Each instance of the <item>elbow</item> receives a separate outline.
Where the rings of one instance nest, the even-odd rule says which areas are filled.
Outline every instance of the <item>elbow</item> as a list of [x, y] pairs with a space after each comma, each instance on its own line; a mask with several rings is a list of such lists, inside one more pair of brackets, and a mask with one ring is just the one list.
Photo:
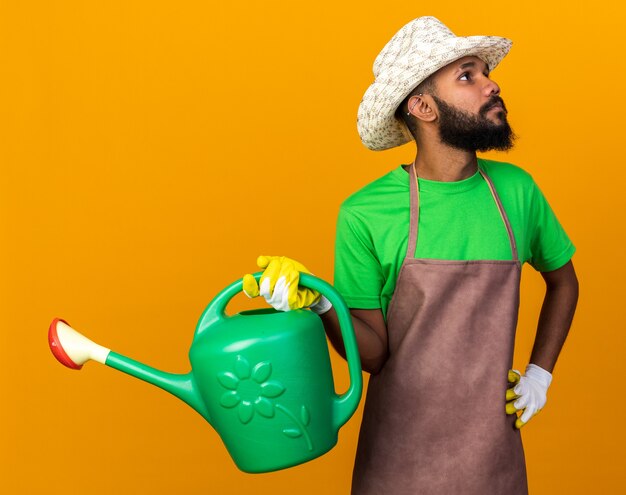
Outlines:
[[371, 375], [375, 375], [379, 373], [383, 368], [387, 360], [388, 355], [386, 351], [375, 357], [361, 357], [362, 370], [367, 372]]

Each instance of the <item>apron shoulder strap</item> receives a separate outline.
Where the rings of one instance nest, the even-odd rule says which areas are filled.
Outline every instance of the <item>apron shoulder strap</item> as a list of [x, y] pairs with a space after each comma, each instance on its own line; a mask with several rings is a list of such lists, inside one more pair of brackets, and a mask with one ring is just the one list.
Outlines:
[[[409, 170], [410, 182], [410, 216], [409, 239], [407, 249], [406, 257], [410, 258], [414, 257], [417, 244], [419, 219], [419, 191], [417, 175], [415, 168], [415, 163], [414, 161]], [[511, 248], [513, 261], [518, 261], [518, 254], [515, 237], [508, 217], [492, 181], [483, 169], [479, 166], [478, 168], [480, 173], [485, 180], [496, 203], [502, 219], [505, 225], [509, 239]]]
[[409, 239], [407, 249], [406, 258], [412, 258], [415, 256], [417, 241], [419, 218], [419, 196], [417, 176], [415, 168], [415, 161], [409, 169], [410, 183], [410, 216]]
[[481, 174], [486, 181], [488, 185], [492, 195], [497, 205], [502, 219], [506, 227], [511, 247], [512, 254], [512, 258], [514, 261], [518, 261], [518, 254], [515, 237], [509, 220], [500, 198], [491, 179], [479, 165], [479, 170]]

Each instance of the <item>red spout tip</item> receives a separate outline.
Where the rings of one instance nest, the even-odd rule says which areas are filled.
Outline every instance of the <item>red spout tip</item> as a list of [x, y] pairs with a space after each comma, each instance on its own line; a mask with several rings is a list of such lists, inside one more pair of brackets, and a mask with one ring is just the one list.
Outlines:
[[55, 358], [63, 365], [71, 369], [80, 370], [83, 366], [77, 364], [72, 361], [64, 350], [57, 332], [57, 323], [62, 322], [69, 325], [65, 320], [59, 318], [55, 318], [50, 325], [48, 335], [48, 340], [50, 349]]

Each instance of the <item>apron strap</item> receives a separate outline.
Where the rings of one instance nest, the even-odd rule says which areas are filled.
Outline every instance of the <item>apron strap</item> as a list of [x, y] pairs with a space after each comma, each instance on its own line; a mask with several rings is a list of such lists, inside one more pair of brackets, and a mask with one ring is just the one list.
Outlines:
[[406, 257], [409, 258], [414, 258], [417, 242], [419, 218], [419, 192], [417, 176], [415, 168], [415, 163], [414, 161], [409, 170], [410, 182], [410, 225], [408, 247]]
[[510, 242], [512, 254], [513, 261], [518, 261], [518, 253], [515, 239], [513, 231], [507, 215], [501, 201], [499, 196], [492, 181], [488, 175], [479, 167], [478, 168], [481, 174], [486, 181], [495, 200], [499, 210], [502, 219], [506, 227]]
[[[414, 161], [411, 166], [409, 171], [410, 179], [410, 224], [409, 239], [406, 256], [410, 258], [414, 258], [417, 245], [419, 218], [419, 191], [417, 174]], [[518, 261], [518, 253], [514, 234], [510, 222], [492, 181], [479, 165], [478, 169], [481, 175], [485, 180], [496, 203], [502, 219], [506, 227], [511, 247], [513, 261]]]

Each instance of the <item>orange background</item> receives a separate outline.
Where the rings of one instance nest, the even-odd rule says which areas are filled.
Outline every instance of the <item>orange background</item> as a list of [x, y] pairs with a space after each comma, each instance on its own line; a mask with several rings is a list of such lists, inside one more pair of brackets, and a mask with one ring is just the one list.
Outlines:
[[[52, 317], [61, 316], [96, 342], [167, 371], [187, 372], [187, 352], [197, 318], [214, 295], [244, 273], [254, 271], [257, 254], [285, 254], [301, 261], [316, 274], [332, 282], [335, 223], [339, 204], [352, 192], [414, 156], [412, 144], [380, 154], [362, 147], [355, 128], [357, 105], [372, 79], [371, 66], [378, 51], [403, 24], [420, 15], [436, 15], [460, 35], [488, 34], [508, 36], [515, 44], [495, 74], [519, 139], [513, 152], [486, 156], [516, 163], [534, 175], [578, 249], [574, 259], [581, 283], [581, 299], [572, 331], [556, 368], [547, 406], [523, 431], [532, 494], [618, 493], [624, 486], [622, 363], [624, 356], [624, 167], [621, 151], [624, 107], [623, 12], [608, 6], [615, 2], [571, 2], [473, 3], [443, 0], [426, 9], [403, 2], [235, 2], [230, 5], [205, 2], [126, 1], [3, 2], [0, 12], [0, 386], [0, 490], [4, 493], [227, 493], [348, 493], [361, 410], [341, 431], [338, 446], [327, 455], [301, 466], [273, 474], [249, 475], [238, 472], [216, 434], [195, 412], [166, 393], [93, 362], [77, 373], [59, 365], [48, 350], [46, 332]], [[525, 267], [515, 366], [523, 370], [529, 357], [543, 291], [542, 277]], [[338, 390], [346, 387], [346, 365], [332, 353]], [[264, 305], [237, 295], [229, 307], [234, 311]]]

